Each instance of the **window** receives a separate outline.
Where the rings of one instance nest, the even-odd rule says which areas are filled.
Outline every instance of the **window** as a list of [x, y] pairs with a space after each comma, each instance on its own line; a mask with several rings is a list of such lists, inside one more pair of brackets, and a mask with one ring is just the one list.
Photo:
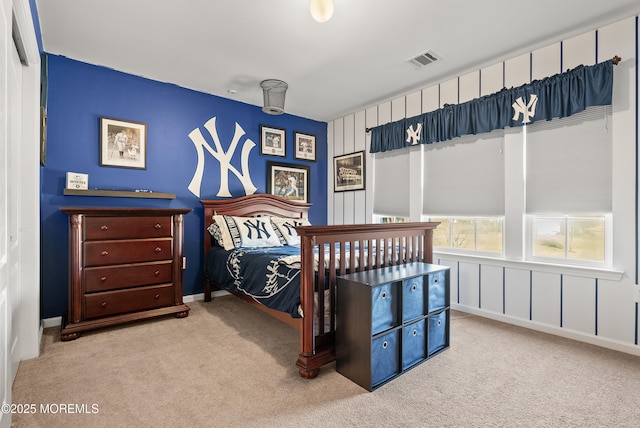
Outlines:
[[503, 254], [503, 233], [504, 217], [466, 217], [440, 216], [438, 217], [430, 217], [428, 221], [440, 222], [440, 225], [434, 230], [433, 241], [434, 247], [442, 249], [460, 250], [461, 252], [468, 251], [483, 253], [488, 253]]
[[596, 106], [569, 117], [534, 123], [525, 128], [526, 148], [526, 227], [527, 259], [593, 266], [611, 266], [610, 246], [611, 236], [612, 143], [609, 128], [611, 121], [611, 106]]
[[565, 215], [563, 216], [529, 216], [528, 220], [529, 236], [531, 237], [528, 258], [533, 260], [550, 261], [556, 261], [560, 259], [569, 264], [579, 264], [597, 266], [610, 266], [610, 245], [607, 240], [610, 235], [610, 215], [589, 215], [575, 216]]

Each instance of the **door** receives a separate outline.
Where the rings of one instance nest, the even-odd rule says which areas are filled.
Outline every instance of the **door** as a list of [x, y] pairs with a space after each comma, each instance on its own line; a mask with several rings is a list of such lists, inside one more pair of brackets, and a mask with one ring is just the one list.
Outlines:
[[[8, 292], [9, 277], [8, 222], [8, 138], [7, 125], [8, 121], [7, 104], [7, 78], [8, 68], [3, 65], [8, 63], [8, 50], [10, 38], [10, 33], [4, 29], [11, 28], [11, 20], [7, 18], [6, 11], [0, 4], [0, 26], [3, 30], [0, 34], [0, 70], [0, 406], [11, 402], [11, 358], [9, 354], [9, 343], [11, 334]], [[0, 411], [0, 427], [9, 427], [11, 422], [10, 414]]]

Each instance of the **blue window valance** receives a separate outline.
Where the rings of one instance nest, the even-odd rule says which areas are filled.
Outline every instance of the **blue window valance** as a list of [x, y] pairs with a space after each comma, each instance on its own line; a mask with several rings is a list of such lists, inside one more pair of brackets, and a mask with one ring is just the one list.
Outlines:
[[612, 104], [613, 67], [621, 58], [616, 58], [591, 66], [579, 66], [571, 70], [515, 88], [508, 89], [460, 104], [448, 105], [434, 111], [371, 128], [371, 153], [393, 150], [419, 144], [429, 144], [448, 140], [465, 135], [484, 133], [503, 128], [520, 126], [540, 120], [567, 117], [582, 111], [591, 106]]

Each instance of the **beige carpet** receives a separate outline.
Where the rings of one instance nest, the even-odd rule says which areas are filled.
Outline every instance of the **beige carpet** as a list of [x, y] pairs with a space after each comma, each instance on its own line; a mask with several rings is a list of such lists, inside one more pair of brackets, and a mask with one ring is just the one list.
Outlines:
[[[334, 364], [325, 366], [316, 380], [301, 379], [295, 367], [299, 338], [295, 330], [231, 297], [220, 297], [210, 303], [190, 302], [191, 314], [186, 319], [165, 318], [85, 334], [73, 342], [59, 342], [59, 329], [46, 329], [40, 358], [21, 362], [13, 388], [13, 403], [36, 404], [36, 414], [13, 415], [13, 427], [368, 427], [640, 427], [640, 358], [460, 313], [451, 314], [451, 348], [370, 393], [336, 372]], [[88, 413], [71, 414], [60, 411], [65, 406]]]

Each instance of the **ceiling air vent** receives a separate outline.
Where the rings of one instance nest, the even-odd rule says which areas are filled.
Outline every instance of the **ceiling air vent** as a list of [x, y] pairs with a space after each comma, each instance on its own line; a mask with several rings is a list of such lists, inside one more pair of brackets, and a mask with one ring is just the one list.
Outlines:
[[419, 68], [432, 63], [440, 59], [435, 53], [431, 51], [428, 51], [408, 60], [411, 63], [415, 66]]

